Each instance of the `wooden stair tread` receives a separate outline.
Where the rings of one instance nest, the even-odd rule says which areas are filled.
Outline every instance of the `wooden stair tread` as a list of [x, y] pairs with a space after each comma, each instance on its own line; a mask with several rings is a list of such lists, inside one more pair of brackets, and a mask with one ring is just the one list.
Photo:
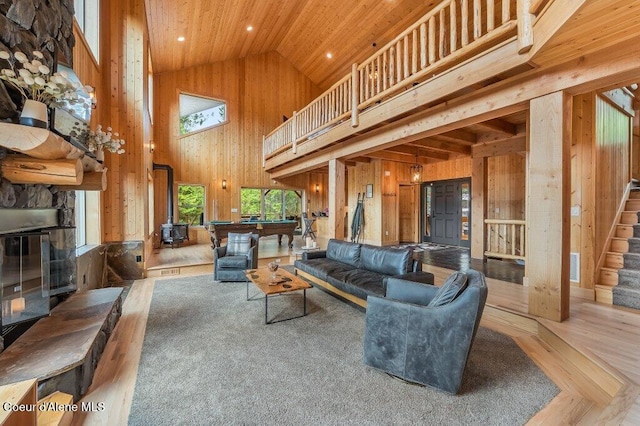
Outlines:
[[38, 402], [37, 425], [40, 426], [57, 426], [61, 425], [65, 426], [71, 424], [73, 416], [73, 411], [70, 409], [73, 404], [73, 399], [72, 395], [58, 391], [57, 391], [39, 400]]
[[626, 210], [621, 213], [620, 223], [629, 224], [637, 224], [638, 220], [637, 211], [626, 211]]
[[[83, 363], [103, 325], [112, 311], [114, 305], [121, 295], [123, 288], [104, 288], [75, 294], [52, 310], [50, 316], [41, 319], [21, 336], [0, 355], [0, 385], [35, 378], [41, 380], [49, 378], [70, 370]], [[42, 353], [47, 353], [48, 357], [43, 357]]]

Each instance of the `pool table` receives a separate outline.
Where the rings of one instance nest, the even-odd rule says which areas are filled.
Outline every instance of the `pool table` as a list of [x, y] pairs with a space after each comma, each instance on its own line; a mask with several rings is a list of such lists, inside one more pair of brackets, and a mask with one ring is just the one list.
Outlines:
[[281, 245], [283, 235], [288, 235], [288, 247], [293, 248], [293, 237], [294, 231], [299, 225], [298, 221], [294, 220], [284, 220], [280, 221], [245, 221], [236, 223], [216, 221], [210, 222], [209, 229], [211, 240], [214, 248], [219, 247], [222, 240], [228, 237], [228, 232], [237, 233], [256, 233], [261, 237], [271, 235], [278, 235], [278, 243]]

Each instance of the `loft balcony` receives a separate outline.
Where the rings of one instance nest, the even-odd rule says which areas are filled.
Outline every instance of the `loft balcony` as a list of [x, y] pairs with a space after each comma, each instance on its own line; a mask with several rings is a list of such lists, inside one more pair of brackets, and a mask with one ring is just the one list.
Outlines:
[[[263, 165], [273, 178], [284, 177], [326, 166], [330, 158], [356, 159], [368, 156], [406, 162], [430, 163], [471, 155], [471, 149], [482, 143], [513, 138], [524, 141], [528, 100], [548, 92], [527, 89], [538, 85], [543, 72], [557, 65], [630, 38], [637, 24], [638, 10], [621, 1], [609, 2], [601, 0], [566, 2], [558, 0], [445, 0], [363, 62], [352, 65], [351, 71], [308, 105], [293, 113], [292, 117], [263, 138]], [[596, 18], [603, 21], [603, 31], [597, 34], [586, 34], [578, 28]], [[576, 89], [582, 82], [572, 81], [554, 90]], [[450, 106], [458, 103], [468, 104], [452, 115]], [[502, 102], [503, 96], [511, 96], [508, 101]]]

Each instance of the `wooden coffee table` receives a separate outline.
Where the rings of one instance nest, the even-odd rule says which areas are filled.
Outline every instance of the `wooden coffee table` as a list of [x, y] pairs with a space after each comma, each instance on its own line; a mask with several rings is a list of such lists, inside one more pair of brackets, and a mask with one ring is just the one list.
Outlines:
[[[264, 293], [265, 307], [265, 324], [270, 324], [306, 316], [306, 289], [311, 288], [311, 285], [297, 276], [281, 268], [277, 272], [277, 276], [280, 282], [276, 284], [272, 284], [272, 272], [265, 268], [260, 268], [245, 271], [247, 279], [246, 284], [247, 289], [246, 297], [249, 301], [249, 282], [252, 282], [258, 289]], [[269, 296], [279, 295], [299, 290], [303, 290], [303, 315], [292, 317], [274, 321], [268, 320], [268, 300]]]

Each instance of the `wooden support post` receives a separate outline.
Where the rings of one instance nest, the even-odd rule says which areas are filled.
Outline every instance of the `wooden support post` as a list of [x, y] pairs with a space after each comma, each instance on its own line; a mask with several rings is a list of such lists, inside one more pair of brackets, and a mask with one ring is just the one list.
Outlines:
[[329, 203], [328, 233], [327, 238], [334, 238], [340, 240], [345, 239], [344, 228], [344, 208], [346, 203], [345, 198], [345, 161], [332, 158], [329, 162], [329, 189], [328, 193], [329, 197], [328, 203]]
[[526, 205], [527, 231], [526, 253], [529, 288], [529, 314], [556, 321], [563, 321], [569, 317], [569, 306], [570, 286], [569, 279], [570, 217], [569, 211], [571, 182], [570, 164], [572, 97], [565, 92], [557, 92], [530, 100], [530, 136], [529, 163], [527, 179], [527, 201]]
[[40, 159], [23, 156], [9, 156], [0, 162], [0, 170], [3, 177], [13, 183], [26, 184], [76, 185], [81, 184], [83, 177], [83, 167], [80, 159], [64, 159], [52, 160]]
[[534, 17], [530, 12], [530, 4], [531, 0], [517, 0], [518, 40], [518, 53], [523, 54], [527, 52], [532, 48], [534, 40], [533, 39], [533, 23]]
[[353, 64], [352, 67], [351, 108], [351, 126], [356, 128], [359, 124], [358, 108], [359, 102], [359, 97], [358, 95], [360, 91], [359, 80], [359, 75], [358, 68], [357, 64]]
[[472, 176], [471, 187], [472, 191], [471, 198], [471, 235], [472, 239], [471, 244], [471, 257], [477, 259], [483, 259], [485, 250], [485, 227], [484, 220], [486, 216], [487, 202], [486, 204], [487, 184], [487, 157], [474, 157], [472, 160]]

